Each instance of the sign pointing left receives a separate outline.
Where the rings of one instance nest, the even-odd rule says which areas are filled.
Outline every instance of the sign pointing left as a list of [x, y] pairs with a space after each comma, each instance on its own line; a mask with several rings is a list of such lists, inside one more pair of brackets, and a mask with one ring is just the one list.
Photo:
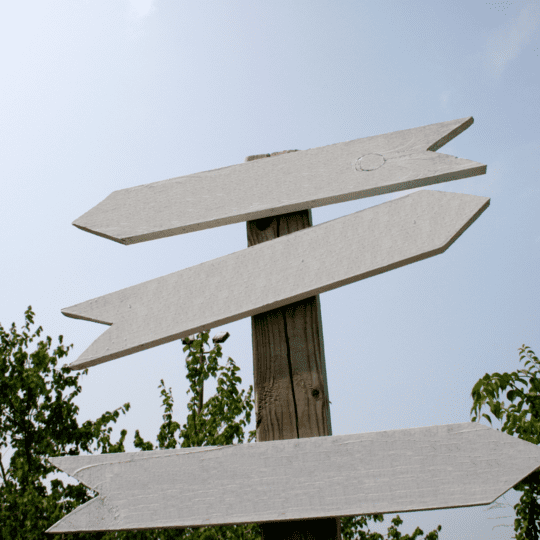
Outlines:
[[473, 117], [464, 118], [281, 155], [268, 160], [264, 159], [115, 191], [96, 206], [74, 221], [75, 227], [124, 244], [131, 244], [238, 222], [253, 220], [396, 191], [485, 174], [486, 166], [480, 163], [435, 152], [441, 147], [473, 124]]
[[81, 369], [153, 347], [211, 328], [283, 306], [392, 269], [442, 253], [465, 231], [490, 204], [487, 197], [424, 190], [306, 229], [158, 278], [105, 295], [62, 310], [66, 316], [112, 325], [69, 367]]

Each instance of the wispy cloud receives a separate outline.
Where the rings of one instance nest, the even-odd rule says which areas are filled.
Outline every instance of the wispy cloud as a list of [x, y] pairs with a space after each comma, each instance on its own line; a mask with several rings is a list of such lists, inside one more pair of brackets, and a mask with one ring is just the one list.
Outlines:
[[141, 18], [145, 17], [149, 15], [154, 11], [155, 7], [155, 0], [128, 0], [129, 5], [131, 14], [137, 18]]
[[442, 107], [446, 110], [448, 108], [448, 104], [452, 91], [448, 90], [447, 90], [441, 93], [439, 97]]
[[531, 2], [527, 2], [516, 17], [504, 25], [496, 29], [487, 40], [486, 47], [486, 54], [485, 58], [488, 68], [495, 77], [499, 77], [510, 61], [516, 58], [530, 40], [533, 35], [540, 24], [540, 3], [535, 1]]

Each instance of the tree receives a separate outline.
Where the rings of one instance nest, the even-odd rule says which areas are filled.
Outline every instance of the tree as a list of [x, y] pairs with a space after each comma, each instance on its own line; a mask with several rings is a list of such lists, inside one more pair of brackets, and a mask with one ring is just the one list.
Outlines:
[[[92, 491], [82, 485], [65, 484], [59, 479], [47, 480], [54, 469], [47, 461], [47, 457], [69, 454], [123, 452], [127, 431], [122, 429], [118, 442], [111, 442], [112, 423], [129, 410], [129, 403], [80, 426], [77, 420], [79, 410], [73, 401], [81, 391], [80, 378], [87, 370], [74, 375], [67, 367], [57, 368], [58, 361], [66, 356], [72, 346], [64, 346], [62, 336], [58, 337], [59, 345], [50, 353], [52, 338], [40, 341], [33, 352], [26, 351], [43, 330], [40, 326], [32, 335], [29, 330], [35, 315], [29, 307], [25, 314], [26, 322], [20, 335], [13, 323], [10, 334], [0, 325], [1, 348], [0, 369], [0, 458], [5, 458], [7, 450], [14, 450], [7, 465], [0, 459], [2, 482], [0, 486], [0, 537], [7, 540], [51, 538], [44, 531], [78, 506], [93, 497]], [[209, 331], [185, 340], [187, 378], [190, 382], [187, 420], [182, 426], [173, 419], [174, 402], [171, 389], [161, 380], [159, 386], [163, 409], [163, 422], [158, 432], [156, 444], [144, 440], [137, 429], [134, 438], [134, 446], [143, 451], [168, 448], [216, 445], [243, 444], [254, 406], [252, 385], [247, 391], [237, 389], [240, 383], [239, 368], [230, 357], [224, 366], [219, 363], [223, 351], [218, 342], [208, 351]], [[116, 532], [71, 535], [74, 539], [129, 540], [260, 540], [262, 533], [257, 523], [232, 526]], [[342, 518], [343, 540], [385, 540], [379, 533], [362, 530], [370, 520], [383, 522], [383, 515], [357, 516]], [[416, 540], [423, 533], [418, 527], [412, 536], [402, 535], [397, 529], [403, 521], [397, 515], [388, 531], [388, 539]], [[217, 379], [216, 393], [204, 402], [204, 383], [211, 376]], [[431, 531], [425, 540], [438, 540], [438, 531]], [[256, 430], [248, 432], [248, 443], [256, 439]]]
[[[67, 367], [57, 368], [58, 361], [66, 356], [72, 345], [65, 347], [61, 334], [58, 339], [59, 345], [51, 352], [52, 338], [39, 341], [30, 354], [27, 349], [42, 332], [41, 325], [34, 333], [29, 330], [35, 315], [30, 305], [25, 313], [25, 323], [20, 334], [14, 322], [9, 333], [0, 325], [0, 516], [1, 538], [12, 540], [24, 539], [31, 540], [50, 538], [44, 531], [66, 514], [92, 497], [84, 485], [65, 484], [61, 479], [47, 479], [56, 469], [45, 459], [50, 455], [76, 455], [82, 452], [98, 452], [104, 453], [124, 451], [123, 443], [127, 433], [124, 429], [117, 443], [111, 443], [112, 423], [116, 423], [120, 413], [125, 414], [129, 408], [129, 402], [112, 412], [106, 412], [95, 421], [87, 421], [80, 425], [77, 420], [79, 409], [73, 401], [81, 391], [79, 380], [81, 373], [73, 375]], [[94, 535], [80, 535], [79, 538], [94, 538]], [[7, 460], [8, 452], [12, 456]]]
[[[519, 438], [537, 445], [540, 443], [540, 362], [530, 347], [524, 345], [519, 349], [520, 361], [526, 359], [524, 366], [530, 365], [530, 369], [520, 369], [516, 372], [490, 375], [486, 373], [474, 386], [472, 391], [473, 405], [471, 409], [472, 422], [479, 421], [481, 409], [486, 404], [492, 413], [503, 425], [501, 430], [509, 435], [516, 434]], [[523, 493], [519, 501], [514, 507], [516, 515], [514, 526], [516, 540], [538, 540], [540, 521], [540, 471], [538, 470], [529, 475], [513, 488]], [[508, 406], [498, 398], [506, 391]], [[492, 422], [489, 414], [483, 413], [482, 417], [486, 418], [491, 426]]]
[[[368, 521], [381, 522], [385, 520], [383, 514], [372, 514], [374, 515], [344, 517], [340, 519], [342, 523], [341, 528], [343, 540], [415, 540], [417, 539], [422, 540], [420, 536], [425, 533], [417, 526], [412, 535], [403, 535], [397, 528], [404, 522], [398, 515], [391, 520], [392, 524], [388, 529], [386, 538], [379, 533], [370, 531]], [[442, 527], [438, 525], [437, 529], [433, 530], [426, 535], [425, 540], [438, 540], [440, 531]], [[366, 526], [368, 531], [361, 530]]]
[[[164, 381], [160, 381], [164, 421], [157, 436], [157, 447], [161, 449], [181, 447], [216, 446], [244, 443], [244, 429], [251, 420], [251, 414], [254, 407], [252, 386], [246, 391], [239, 391], [237, 386], [242, 380], [237, 373], [240, 369], [230, 356], [225, 366], [219, 365], [219, 360], [222, 356], [222, 347], [217, 341], [212, 348], [207, 351], [209, 332], [207, 331], [185, 340], [184, 352], [188, 352], [186, 360], [187, 376], [191, 386], [186, 393], [193, 394], [187, 406], [190, 413], [185, 424], [181, 428], [179, 423], [172, 420], [173, 406], [174, 402], [171, 389], [167, 390]], [[211, 376], [217, 379], [216, 394], [204, 403], [204, 383]], [[153, 450], [154, 444], [142, 440], [138, 429], [135, 434], [134, 445], [142, 450]], [[254, 441], [257, 433], [253, 429], [249, 434], [248, 442]]]
[[[65, 484], [61, 479], [47, 479], [56, 470], [45, 458], [60, 455], [77, 455], [83, 452], [94, 453], [124, 452], [127, 431], [122, 429], [120, 439], [115, 443], [111, 442], [112, 424], [130, 409], [129, 403], [80, 426], [77, 420], [79, 409], [73, 401], [81, 393], [80, 379], [88, 370], [75, 374], [67, 367], [57, 368], [59, 360], [67, 356], [73, 345], [65, 346], [61, 335], [58, 339], [59, 345], [51, 352], [52, 339], [48, 337], [29, 352], [29, 347], [43, 330], [41, 326], [31, 333], [35, 315], [30, 305], [25, 313], [25, 323], [20, 334], [14, 322], [9, 333], [0, 325], [1, 348], [0, 365], [0, 526], [1, 538], [10, 540], [51, 538], [44, 532], [62, 517], [93, 497], [92, 491], [81, 484]], [[238, 392], [237, 385], [241, 380], [237, 373], [239, 369], [230, 357], [226, 366], [219, 366], [218, 360], [222, 355], [219, 343], [210, 351], [203, 351], [210, 334], [202, 333], [183, 350], [189, 349], [187, 361], [190, 390], [193, 394], [188, 407], [191, 413], [183, 427], [172, 419], [173, 401], [171, 390], [167, 390], [162, 379], [160, 385], [164, 410], [163, 421], [157, 437], [158, 448], [173, 448], [177, 446], [226, 445], [244, 441], [244, 427], [248, 425], [253, 404], [251, 387], [244, 398], [245, 391]], [[77, 534], [74, 538], [97, 539], [143, 539], [196, 538], [260, 538], [257, 525], [247, 525], [242, 527], [203, 529], [135, 531], [111, 533]], [[204, 381], [219, 374], [217, 395], [203, 403]], [[138, 430], [135, 434], [135, 446], [143, 450], [153, 449], [153, 444], [143, 440]], [[4, 459], [9, 451], [14, 452], [4, 467]], [[251, 431], [250, 440], [255, 439], [255, 431]], [[243, 414], [245, 418], [235, 419]]]
[[[160, 381], [163, 411], [163, 421], [157, 436], [157, 448], [163, 449], [182, 447], [218, 446], [244, 443], [245, 434], [244, 430], [251, 421], [251, 414], [254, 406], [252, 385], [247, 391], [237, 389], [242, 380], [238, 373], [240, 369], [229, 356], [225, 366], [219, 365], [219, 360], [222, 356], [222, 349], [220, 343], [215, 341], [213, 349], [207, 350], [209, 335], [208, 330], [184, 340], [184, 352], [188, 352], [186, 360], [187, 378], [191, 383], [187, 393], [192, 395], [187, 406], [189, 412], [186, 422], [183, 426], [173, 420], [173, 408], [174, 402], [171, 389], [167, 389], [163, 380]], [[180, 538], [187, 540], [256, 540], [261, 538], [260, 527], [256, 524], [207, 527], [192, 529], [155, 531], [153, 538], [165, 539]], [[204, 403], [204, 383], [211, 376], [217, 379], [216, 393]], [[154, 445], [150, 442], [143, 440], [138, 429], [135, 434], [134, 446], [144, 451], [155, 449]], [[255, 440], [257, 431], [253, 430], [249, 433], [248, 443]], [[123, 533], [125, 539], [132, 538], [128, 533]]]

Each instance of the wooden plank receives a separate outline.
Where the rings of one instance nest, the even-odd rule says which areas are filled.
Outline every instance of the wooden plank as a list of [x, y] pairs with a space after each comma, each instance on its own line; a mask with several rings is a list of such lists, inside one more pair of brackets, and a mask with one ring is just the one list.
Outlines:
[[447, 425], [359, 434], [286, 440], [216, 447], [184, 448], [143, 452], [50, 458], [51, 463], [99, 493], [98, 497], [78, 508], [51, 527], [47, 532], [59, 533], [175, 527], [189, 527], [292, 520], [381, 513], [389, 513], [483, 505], [491, 503], [540, 466], [540, 447], [477, 423], [460, 423]]
[[66, 316], [112, 325], [84, 351], [70, 368], [81, 369], [140, 351], [259, 313], [271, 310], [350, 283], [442, 253], [466, 230], [489, 205], [489, 198], [425, 190], [368, 209], [164, 276], [105, 295], [62, 310]]
[[[315, 295], [295, 303], [255, 315], [251, 318], [257, 442], [332, 435], [319, 295]], [[260, 523], [262, 539], [281, 540], [308, 538], [312, 540], [341, 540], [341, 521], [338, 516], [314, 520], [299, 520], [275, 523]], [[311, 209], [246, 222], [248, 248], [312, 226]], [[274, 157], [276, 154], [256, 157]], [[252, 160], [254, 155], [245, 159]]]
[[476, 162], [433, 152], [473, 124], [473, 117], [444, 122], [277, 156], [270, 159], [261, 159], [226, 167], [116, 191], [72, 223], [78, 228], [124, 244], [131, 244], [243, 221], [247, 221], [400, 190], [413, 188], [486, 173], [486, 166]]

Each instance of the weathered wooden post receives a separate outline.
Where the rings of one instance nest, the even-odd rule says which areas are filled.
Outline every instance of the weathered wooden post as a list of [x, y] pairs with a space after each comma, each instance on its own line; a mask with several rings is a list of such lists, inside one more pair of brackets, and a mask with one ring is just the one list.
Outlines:
[[[319, 295], [308, 298], [252, 317], [252, 343], [256, 412], [257, 442], [332, 435]], [[340, 537], [340, 518], [322, 518], [324, 519], [266, 523], [261, 524], [264, 539], [278, 540], [295, 539], [334, 540]], [[246, 222], [248, 247], [312, 226], [311, 209]], [[271, 154], [248, 156], [245, 162], [270, 157], [297, 150], [290, 150]]]
[[251, 444], [51, 458], [54, 465], [98, 492], [98, 496], [59, 521], [48, 532], [60, 533], [194, 527], [246, 523], [261, 523], [265, 540], [333, 540], [340, 537], [338, 516], [401, 512], [489, 504], [540, 466], [540, 447], [477, 424], [465, 423], [332, 437], [318, 294], [445, 252], [488, 207], [490, 198], [424, 190], [312, 227], [309, 209], [319, 206], [484, 174], [486, 165], [435, 152], [473, 123], [471, 117], [290, 153], [117, 191], [75, 221], [76, 227], [126, 245], [246, 220], [249, 248], [63, 309], [64, 315], [110, 326], [69, 367], [83, 369], [247, 317], [252, 318], [258, 442]]

